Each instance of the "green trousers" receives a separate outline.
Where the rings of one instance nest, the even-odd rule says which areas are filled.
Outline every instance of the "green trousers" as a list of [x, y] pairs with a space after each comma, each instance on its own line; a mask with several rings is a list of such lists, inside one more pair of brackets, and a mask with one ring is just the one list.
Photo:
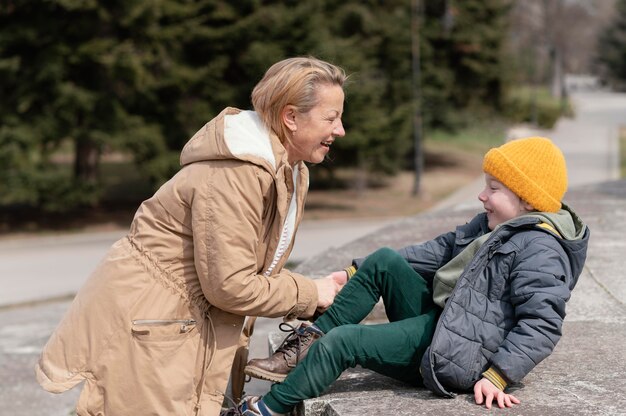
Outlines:
[[[421, 359], [432, 338], [440, 308], [433, 303], [432, 293], [424, 279], [412, 269], [406, 261], [393, 249], [383, 248], [370, 255], [336, 298], [333, 305], [314, 322], [326, 334], [311, 346], [306, 357], [288, 376], [283, 383], [273, 385], [270, 392], [263, 397], [265, 404], [275, 412], [286, 413], [302, 400], [318, 396], [338, 378], [344, 370], [358, 365], [389, 377], [417, 386], [423, 385], [419, 370]], [[381, 297], [390, 323], [371, 325], [358, 324], [368, 315]]]

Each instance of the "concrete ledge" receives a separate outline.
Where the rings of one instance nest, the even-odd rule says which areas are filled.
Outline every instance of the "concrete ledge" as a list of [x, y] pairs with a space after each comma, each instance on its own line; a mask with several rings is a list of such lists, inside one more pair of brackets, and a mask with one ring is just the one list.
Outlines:
[[[520, 384], [511, 390], [523, 403], [505, 412], [528, 415], [626, 415], [626, 315], [626, 281], [623, 277], [626, 264], [626, 181], [622, 180], [577, 188], [569, 192], [565, 199], [591, 228], [591, 238], [586, 266], [569, 304], [563, 337], [552, 355], [538, 366]], [[474, 405], [473, 394], [461, 394], [453, 399], [439, 398], [425, 389], [417, 389], [367, 370], [358, 368], [347, 371], [321, 397], [304, 401], [295, 411], [298, 416], [409, 415], [481, 415], [489, 412], [485, 408]], [[452, 207], [444, 210], [404, 219], [342, 247], [325, 252], [301, 264], [296, 270], [304, 274], [322, 276], [346, 266], [352, 258], [363, 256], [382, 246], [397, 248], [432, 238], [470, 219], [476, 210]], [[379, 309], [373, 315], [378, 319], [383, 312]], [[493, 409], [494, 414], [503, 410]]]
[[[553, 354], [525, 378], [523, 383], [510, 390], [522, 403], [513, 410], [514, 414], [533, 415], [626, 415], [626, 384], [624, 377], [626, 354], [623, 347], [626, 336], [625, 321], [618, 325], [614, 323], [594, 323], [585, 321], [566, 324], [563, 339]], [[344, 373], [331, 389], [319, 398], [307, 400], [295, 411], [296, 416], [327, 415], [354, 416], [361, 415], [396, 415], [400, 416], [419, 415], [483, 415], [488, 411], [476, 405], [471, 394], [460, 394], [453, 399], [439, 398], [425, 389], [417, 389], [365, 369], [354, 369]]]

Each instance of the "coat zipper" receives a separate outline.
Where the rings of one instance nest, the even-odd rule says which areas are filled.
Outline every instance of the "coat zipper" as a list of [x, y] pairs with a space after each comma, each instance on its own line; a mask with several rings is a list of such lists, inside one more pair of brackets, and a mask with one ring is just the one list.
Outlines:
[[[431, 341], [431, 347], [442, 325], [442, 319], [447, 309], [449, 309], [449, 303], [459, 286], [458, 284], [467, 273], [474, 273], [474, 270], [478, 268], [479, 264], [483, 262], [484, 257], [478, 255], [490, 250], [488, 243], [501, 233], [494, 232], [483, 244], [475, 255], [466, 271], [463, 272], [459, 278], [440, 314]], [[433, 376], [437, 383], [440, 384], [435, 374], [434, 373], [432, 355], [432, 347], [428, 353], [432, 356], [428, 359], [432, 366], [429, 370], [433, 373]], [[456, 395], [446, 390], [441, 386], [445, 393], [447, 393], [449, 397], [453, 397]], [[488, 263], [489, 258], [485, 259]]]
[[153, 326], [175, 324], [181, 324], [181, 332], [185, 332], [188, 330], [188, 326], [195, 325], [197, 320], [193, 319], [138, 319], [132, 321], [132, 325], [138, 325]]

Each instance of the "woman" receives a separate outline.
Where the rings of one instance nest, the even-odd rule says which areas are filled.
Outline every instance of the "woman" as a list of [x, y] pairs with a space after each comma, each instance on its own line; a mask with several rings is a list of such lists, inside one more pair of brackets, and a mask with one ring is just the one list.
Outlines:
[[36, 370], [38, 382], [49, 392], [63, 392], [84, 380], [85, 384], [77, 405], [78, 415], [218, 414], [245, 316], [305, 318], [330, 305], [340, 287], [331, 279], [312, 280], [282, 269], [292, 248], [295, 233], [301, 218], [308, 185], [308, 170], [303, 162], [320, 163], [337, 137], [345, 136], [342, 121], [345, 73], [340, 68], [313, 58], [291, 58], [272, 65], [251, 95], [255, 112], [228, 108], [196, 133], [181, 152], [181, 170], [138, 208], [127, 236], [116, 242], [81, 290], [41, 354]]

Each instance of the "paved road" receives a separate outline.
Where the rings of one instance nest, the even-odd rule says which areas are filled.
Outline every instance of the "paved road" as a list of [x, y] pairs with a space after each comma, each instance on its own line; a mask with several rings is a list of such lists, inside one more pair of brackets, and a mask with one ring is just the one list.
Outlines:
[[[125, 234], [124, 229], [119, 231], [39, 237], [29, 237], [0, 241], [0, 307], [22, 303], [62, 297], [75, 293], [104, 255], [113, 242]], [[337, 247], [371, 232], [394, 221], [394, 219], [379, 219], [375, 220], [351, 220], [311, 221], [303, 223], [298, 233], [296, 244], [289, 261], [298, 262], [332, 247]]]
[[[19, 416], [68, 415], [79, 391], [57, 396], [43, 392], [33, 380], [32, 367], [41, 348], [67, 308], [68, 300], [11, 308], [5, 305], [40, 299], [59, 297], [75, 291], [104, 254], [109, 245], [123, 233], [59, 236], [36, 239], [32, 238], [0, 242], [0, 376], [0, 414]], [[554, 132], [545, 133], [560, 145], [568, 159], [571, 186], [608, 180], [615, 178], [616, 137], [617, 125], [626, 123], [626, 94], [586, 93], [573, 96], [578, 107], [577, 119], [561, 121]], [[294, 256], [298, 259], [312, 257], [332, 247], [339, 247], [351, 240], [360, 237], [388, 224], [389, 220], [373, 223], [351, 222], [317, 222], [305, 223], [300, 230]], [[276, 328], [276, 320], [259, 320], [253, 341], [251, 356], [262, 356], [266, 354], [266, 341], [268, 330]], [[470, 201], [475, 201], [477, 192], [468, 187], [454, 196], [440, 207], [454, 210]], [[252, 393], [265, 390], [267, 386], [255, 384], [246, 389]]]
[[122, 231], [101, 233], [49, 236], [45, 237], [27, 237], [14, 240], [8, 240], [0, 241], [0, 285], [2, 289], [0, 293], [0, 306], [65, 296], [74, 294], [97, 264], [111, 244], [122, 235]]
[[556, 127], [552, 138], [564, 151], [570, 173], [570, 186], [596, 183], [608, 180], [617, 179], [619, 175], [619, 154], [618, 129], [620, 125], [626, 126], [626, 95], [606, 92], [587, 92], [573, 95], [573, 99], [576, 109], [577, 115], [575, 119], [561, 119]]

